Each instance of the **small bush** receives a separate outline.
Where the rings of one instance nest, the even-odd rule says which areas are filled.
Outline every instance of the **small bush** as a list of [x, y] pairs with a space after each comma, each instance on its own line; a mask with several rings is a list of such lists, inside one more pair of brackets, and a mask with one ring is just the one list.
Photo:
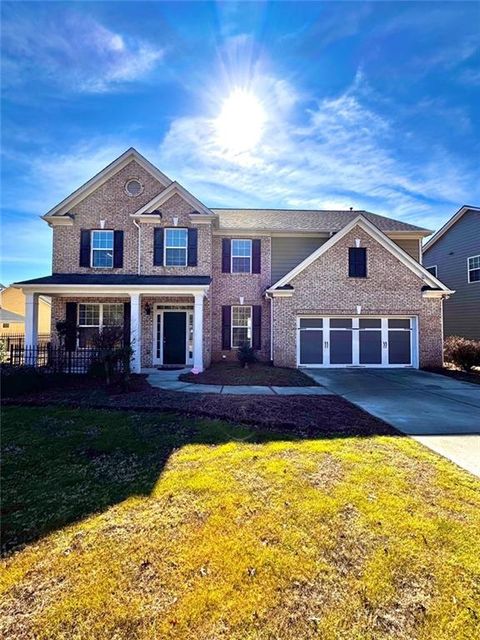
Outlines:
[[472, 340], [457, 336], [450, 336], [445, 340], [444, 347], [444, 351], [445, 359], [464, 370], [468, 371], [469, 370], [476, 366], [480, 366], [480, 341]]
[[255, 353], [253, 349], [249, 344], [245, 342], [240, 347], [237, 352], [237, 357], [239, 361], [243, 367], [248, 367], [248, 365], [256, 362], [256, 358]]
[[10, 397], [14, 397], [35, 391], [44, 389], [47, 384], [47, 376], [40, 370], [30, 367], [14, 367], [7, 365], [2, 365], [1, 370], [1, 388], [2, 396]]

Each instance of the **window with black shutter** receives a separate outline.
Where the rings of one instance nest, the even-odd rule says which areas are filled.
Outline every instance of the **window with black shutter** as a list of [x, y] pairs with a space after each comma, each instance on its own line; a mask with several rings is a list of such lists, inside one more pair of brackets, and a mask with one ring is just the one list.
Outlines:
[[366, 248], [354, 247], [356, 248], [349, 248], [349, 277], [367, 277], [367, 261]]

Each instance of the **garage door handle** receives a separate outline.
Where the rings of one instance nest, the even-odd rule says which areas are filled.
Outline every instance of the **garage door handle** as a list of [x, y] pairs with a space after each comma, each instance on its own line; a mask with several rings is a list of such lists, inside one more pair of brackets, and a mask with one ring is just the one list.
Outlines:
[[384, 341], [383, 344], [383, 348], [387, 348], [388, 343]]
[[328, 348], [329, 343], [326, 341], [324, 343], [324, 347], [327, 348]]

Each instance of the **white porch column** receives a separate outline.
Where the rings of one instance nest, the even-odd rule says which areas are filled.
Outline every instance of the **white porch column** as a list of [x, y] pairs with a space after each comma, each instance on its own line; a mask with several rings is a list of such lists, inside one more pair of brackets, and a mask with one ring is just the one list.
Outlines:
[[131, 346], [133, 351], [131, 363], [132, 363], [132, 373], [140, 373], [141, 369], [141, 348], [142, 344], [141, 339], [141, 301], [140, 294], [136, 293], [130, 293], [131, 309], [130, 323], [131, 341]]
[[25, 358], [24, 360], [26, 365], [35, 365], [36, 360], [35, 353], [29, 350], [37, 347], [38, 341], [38, 302], [39, 294], [30, 292], [25, 294]]
[[199, 372], [203, 372], [203, 317], [204, 295], [202, 292], [194, 295], [194, 327], [193, 346], [193, 366]]

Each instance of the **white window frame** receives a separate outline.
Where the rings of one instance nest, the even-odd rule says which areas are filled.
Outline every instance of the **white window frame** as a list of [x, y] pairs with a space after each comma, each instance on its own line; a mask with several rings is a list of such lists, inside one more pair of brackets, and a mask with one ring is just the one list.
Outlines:
[[[166, 268], [167, 267], [173, 268], [177, 267], [182, 268], [188, 266], [188, 228], [182, 227], [166, 227], [164, 235], [164, 251], [163, 262]], [[169, 230], [176, 231], [186, 231], [186, 243], [185, 247], [171, 246], [167, 245], [167, 238]], [[185, 263], [180, 265], [171, 265], [167, 264], [167, 249], [185, 249]]]
[[[104, 315], [104, 306], [111, 305], [121, 305], [124, 309], [124, 303], [119, 302], [109, 303], [100, 303], [86, 302], [82, 302], [77, 304], [77, 328], [99, 328], [99, 333], [105, 328], [103, 327], [118, 326], [116, 325], [104, 325], [103, 321]], [[94, 305], [99, 307], [99, 324], [80, 324], [80, 309], [81, 305]], [[78, 334], [77, 339], [77, 348], [81, 348], [80, 345], [80, 337]], [[122, 319], [122, 325], [118, 325], [123, 327], [124, 323]]]
[[[235, 238], [231, 240], [231, 258], [230, 271], [231, 273], [248, 274], [252, 274], [252, 265], [253, 259], [252, 255], [253, 251], [253, 244], [251, 239], [245, 238]], [[246, 258], [246, 256], [234, 255], [234, 249], [233, 251], [234, 243], [238, 241], [245, 242], [249, 243], [250, 248], [249, 263], [249, 271], [234, 271], [233, 266], [233, 262], [234, 258]]]
[[[114, 231], [110, 229], [92, 229], [90, 236], [90, 267], [96, 269], [114, 269]], [[94, 251], [110, 251], [110, 249], [94, 249], [93, 244], [94, 233], [110, 233], [112, 236], [112, 250], [111, 248], [112, 256], [112, 262], [111, 266], [94, 266], [93, 259]]]
[[436, 278], [437, 278], [438, 269], [437, 265], [432, 265], [424, 268], [428, 271], [431, 269], [435, 269], [435, 271], [432, 275]]
[[233, 338], [233, 332], [234, 328], [245, 328], [245, 325], [234, 325], [233, 319], [234, 315], [234, 308], [250, 309], [250, 319], [249, 324], [247, 323], [247, 341], [251, 348], [252, 344], [253, 332], [252, 326], [253, 320], [253, 307], [250, 305], [231, 305], [231, 327], [230, 344], [232, 349], [239, 349], [240, 345], [234, 347]]
[[470, 275], [471, 271], [476, 271], [479, 267], [470, 268], [470, 260], [475, 258], [479, 258], [480, 260], [480, 255], [475, 255], [467, 258], [467, 279], [468, 283], [476, 283], [480, 282], [480, 280], [472, 280], [470, 279]]

